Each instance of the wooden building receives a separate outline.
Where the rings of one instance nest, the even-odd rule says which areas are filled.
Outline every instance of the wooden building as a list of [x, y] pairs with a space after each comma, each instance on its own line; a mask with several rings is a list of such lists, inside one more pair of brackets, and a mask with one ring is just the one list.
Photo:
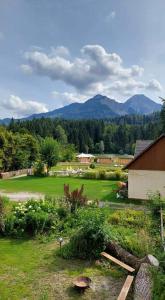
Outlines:
[[76, 157], [80, 163], [92, 163], [94, 160], [95, 156], [94, 156], [90, 154], [80, 153], [82, 154], [77, 155]]
[[149, 194], [159, 192], [161, 196], [165, 197], [165, 136], [163, 133], [158, 139], [151, 143], [144, 149], [140, 153], [136, 155], [134, 159], [123, 168], [128, 170], [128, 197], [138, 199], [148, 199]]

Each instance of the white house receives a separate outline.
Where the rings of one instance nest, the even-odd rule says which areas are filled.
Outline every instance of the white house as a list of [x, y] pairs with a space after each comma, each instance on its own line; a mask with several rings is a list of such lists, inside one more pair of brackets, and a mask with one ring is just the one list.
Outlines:
[[133, 160], [126, 165], [123, 169], [128, 169], [128, 197], [136, 199], [148, 199], [149, 194], [152, 193], [159, 192], [161, 196], [165, 197], [165, 136], [163, 133], [158, 139], [151, 143], [136, 155]]
[[80, 153], [82, 154], [77, 155], [76, 157], [79, 161], [81, 163], [90, 163], [94, 161], [95, 156], [94, 156], [90, 154]]

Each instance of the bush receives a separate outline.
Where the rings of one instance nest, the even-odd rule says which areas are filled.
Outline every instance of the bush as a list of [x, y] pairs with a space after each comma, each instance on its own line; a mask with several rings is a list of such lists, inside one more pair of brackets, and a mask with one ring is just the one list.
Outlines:
[[87, 203], [87, 197], [83, 194], [84, 192], [84, 186], [83, 184], [79, 190], [78, 188], [72, 191], [70, 191], [70, 186], [66, 184], [64, 184], [64, 194], [66, 201], [66, 202], [70, 208], [70, 210], [72, 213], [76, 211], [78, 207], [85, 206]]
[[84, 175], [83, 177], [87, 179], [98, 179], [98, 172], [96, 171], [87, 171]]
[[33, 168], [34, 172], [34, 176], [46, 176], [47, 174], [47, 170], [45, 164], [41, 161], [39, 161], [35, 163]]
[[0, 233], [3, 233], [4, 231], [4, 224], [5, 210], [5, 206], [9, 203], [9, 199], [8, 198], [4, 196], [0, 196]]
[[105, 180], [103, 179], [110, 180], [126, 180], [127, 178], [127, 173], [121, 172], [120, 170], [114, 171], [107, 171], [103, 169], [99, 170], [98, 172], [98, 170], [92, 171], [88, 171], [84, 174], [84, 178], [89, 179], [98, 179]]
[[39, 233], [46, 232], [48, 232], [55, 229], [58, 221], [58, 215], [56, 211], [56, 207], [47, 201], [43, 200], [35, 201], [37, 200], [30, 200], [25, 203], [19, 203], [17, 206], [13, 207], [13, 209], [10, 214], [5, 218], [4, 222], [5, 228], [4, 232], [6, 235], [10, 235], [19, 236], [26, 234], [35, 235]]
[[96, 167], [94, 163], [91, 163], [90, 166], [91, 169], [95, 169]]
[[87, 209], [89, 210], [84, 210], [80, 212], [78, 221], [80, 228], [71, 238], [69, 243], [62, 248], [62, 256], [65, 258], [69, 258], [74, 257], [86, 259], [89, 258], [94, 258], [99, 257], [101, 250], [102, 252], [105, 248], [105, 237], [103, 229], [103, 225], [105, 220], [105, 216], [104, 215], [100, 210], [94, 209]]
[[151, 223], [148, 216], [146, 217], [145, 213], [141, 211], [137, 211], [128, 209], [116, 211], [109, 217], [108, 222], [114, 225], [120, 225], [132, 227], [140, 227], [138, 228], [148, 227], [148, 229], [151, 224]]
[[33, 211], [29, 212], [28, 212], [25, 217], [25, 231], [28, 233], [32, 235], [35, 235], [41, 233], [50, 231], [50, 230], [54, 224], [54, 220], [53, 216], [43, 211], [37, 212], [38, 211], [31, 212]]

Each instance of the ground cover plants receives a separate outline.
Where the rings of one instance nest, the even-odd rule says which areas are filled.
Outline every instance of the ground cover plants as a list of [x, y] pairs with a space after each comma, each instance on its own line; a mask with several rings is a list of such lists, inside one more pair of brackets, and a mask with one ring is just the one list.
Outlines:
[[[11, 203], [9, 200], [1, 198], [2, 202], [0, 214], [2, 223], [0, 245], [5, 253], [1, 253], [0, 272], [0, 293], [2, 293], [4, 299], [8, 299], [9, 295], [6, 286], [10, 285], [9, 291], [15, 294], [13, 299], [31, 297], [35, 299], [53, 299], [55, 293], [59, 295], [59, 299], [78, 299], [77, 296], [71, 288], [73, 278], [82, 273], [93, 277], [94, 281], [101, 280], [110, 280], [114, 285], [113, 277], [118, 278], [116, 284], [124, 281], [125, 275], [117, 268], [112, 264], [105, 265], [103, 264], [95, 265], [95, 260], [100, 259], [100, 252], [105, 250], [107, 241], [114, 241], [133, 254], [141, 258], [148, 254], [152, 254], [159, 258], [161, 243], [157, 222], [150, 210], [145, 207], [141, 211], [130, 209], [114, 210], [111, 206], [107, 206], [100, 208], [97, 201], [89, 201], [88, 196], [86, 199], [87, 186], [81, 187], [74, 191], [71, 186], [63, 186], [63, 197], [49, 196], [37, 201], [33, 199], [23, 203]], [[153, 273], [154, 279], [156, 300], [161, 294], [161, 289], [163, 285], [163, 266], [162, 263], [158, 273], [159, 279]], [[109, 295], [102, 290], [98, 299], [108, 299]], [[63, 237], [64, 242], [61, 251], [57, 242], [59, 237]], [[81, 299], [95, 299], [96, 295], [88, 293]], [[58, 286], [65, 292], [57, 291], [54, 287], [54, 280], [58, 281]], [[113, 293], [117, 296], [111, 299], [116, 299], [122, 285]], [[27, 254], [28, 263], [23, 266], [23, 258], [24, 260]], [[10, 243], [14, 245], [12, 255], [9, 247]], [[37, 275], [38, 269], [42, 270], [42, 275]], [[14, 275], [18, 279], [12, 284]], [[34, 292], [34, 287], [37, 287], [38, 291]], [[77, 203], [73, 210], [72, 204]], [[44, 281], [45, 289], [41, 288]], [[37, 255], [31, 253], [36, 250]], [[22, 259], [19, 263], [19, 255]], [[13, 265], [15, 269], [11, 272]], [[39, 178], [44, 181], [46, 178]], [[4, 260], [7, 263], [5, 268]], [[21, 276], [24, 277], [21, 283]], [[21, 251], [25, 251], [24, 255]], [[41, 249], [43, 253], [40, 254]]]

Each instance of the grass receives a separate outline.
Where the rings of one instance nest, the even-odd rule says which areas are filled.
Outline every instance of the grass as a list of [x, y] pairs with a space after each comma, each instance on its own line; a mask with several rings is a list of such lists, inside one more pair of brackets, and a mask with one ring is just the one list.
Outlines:
[[[86, 300], [99, 299], [108, 299], [112, 296], [111, 300], [116, 299], [125, 278], [125, 274], [113, 266], [108, 270], [98, 267], [92, 262], [80, 260], [65, 260], [56, 255], [56, 249], [59, 247], [56, 242], [41, 243], [36, 240], [26, 240], [4, 239], [0, 239], [0, 299], [6, 300], [31, 299], [41, 300], [52, 299], [66, 300], [71, 299], [82, 299]], [[76, 292], [72, 287], [72, 282], [75, 277], [81, 274], [90, 276], [95, 283], [96, 290], [90, 289], [82, 295]], [[104, 284], [107, 283], [109, 290], [101, 286], [100, 281]]]
[[79, 178], [63, 177], [45, 177], [41, 178], [37, 177], [32, 177], [28, 176], [30, 177], [25, 177], [6, 180], [0, 180], [0, 190], [4, 190], [7, 192], [18, 192], [22, 191], [33, 192], [37, 192], [49, 195], [58, 196], [63, 196], [63, 188], [64, 184], [70, 184], [71, 189], [77, 188], [84, 184], [84, 192], [88, 197], [89, 199], [94, 200], [96, 199], [104, 201], [107, 200], [112, 201], [116, 201], [116, 196], [112, 191], [116, 189], [116, 181], [100, 180], [96, 180]]

